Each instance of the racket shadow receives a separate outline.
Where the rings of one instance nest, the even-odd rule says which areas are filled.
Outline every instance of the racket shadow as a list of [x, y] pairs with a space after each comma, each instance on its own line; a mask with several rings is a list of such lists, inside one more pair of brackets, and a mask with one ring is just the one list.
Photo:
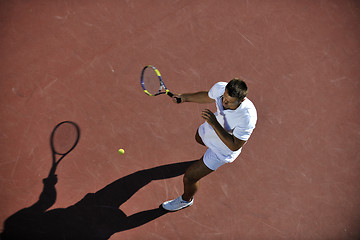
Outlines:
[[4, 229], [0, 236], [1, 240], [10, 239], [94, 239], [100, 240], [110, 238], [113, 234], [141, 226], [162, 216], [168, 212], [160, 206], [156, 208], [144, 211], [128, 216], [119, 209], [122, 204], [128, 200], [138, 191], [154, 180], [161, 180], [176, 177], [184, 174], [187, 168], [196, 161], [184, 162], [164, 165], [148, 169], [141, 170], [121, 178], [109, 184], [95, 193], [87, 193], [85, 197], [75, 204], [66, 208], [59, 208], [46, 211], [55, 203], [56, 197], [55, 185], [57, 181], [56, 174], [44, 179], [44, 187], [38, 201], [30, 207], [22, 209], [8, 218], [4, 224]]

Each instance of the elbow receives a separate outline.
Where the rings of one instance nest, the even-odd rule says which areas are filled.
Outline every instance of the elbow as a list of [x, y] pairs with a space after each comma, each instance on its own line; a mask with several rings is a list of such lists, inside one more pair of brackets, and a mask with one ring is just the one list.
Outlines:
[[240, 149], [241, 147], [241, 146], [233, 144], [226, 146], [232, 151], [236, 151]]
[[241, 140], [237, 142], [233, 142], [230, 146], [228, 146], [231, 151], [237, 151], [241, 149], [246, 142], [246, 141]]
[[230, 150], [233, 151], [237, 151], [242, 147], [231, 147]]

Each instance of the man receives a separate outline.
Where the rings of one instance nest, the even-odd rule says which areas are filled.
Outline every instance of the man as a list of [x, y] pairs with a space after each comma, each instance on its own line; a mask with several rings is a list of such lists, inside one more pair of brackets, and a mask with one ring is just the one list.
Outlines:
[[239, 155], [243, 146], [249, 138], [255, 126], [257, 119], [257, 113], [255, 107], [251, 101], [246, 97], [248, 90], [246, 83], [238, 78], [234, 78], [229, 83], [223, 82], [216, 83], [208, 92], [204, 91], [194, 93], [174, 94], [174, 103], [176, 98], [180, 98], [182, 103], [186, 102], [205, 103], [211, 103], [215, 102], [217, 109], [215, 115], [208, 109], [203, 110], [201, 116], [205, 119], [205, 123], [202, 124], [197, 131], [195, 138], [197, 142], [208, 147], [203, 157], [188, 168], [183, 178], [184, 188], [184, 194], [173, 200], [162, 203], [163, 208], [169, 211], [176, 211], [191, 206], [194, 200], [193, 198], [199, 187], [199, 180], [207, 175], [211, 173], [224, 164], [233, 162]]

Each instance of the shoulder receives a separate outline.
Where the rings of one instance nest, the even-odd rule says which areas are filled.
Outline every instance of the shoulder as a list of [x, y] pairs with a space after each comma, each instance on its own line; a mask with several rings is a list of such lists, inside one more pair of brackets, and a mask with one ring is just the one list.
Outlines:
[[217, 82], [217, 83], [213, 85], [211, 89], [209, 90], [208, 94], [210, 98], [215, 99], [223, 95], [225, 91], [226, 85], [229, 83], [225, 82]]
[[241, 105], [239, 106], [241, 107], [245, 110], [249, 112], [251, 112], [256, 114], [256, 110], [255, 106], [250, 99], [246, 98], [245, 99]]
[[236, 111], [240, 114], [243, 121], [250, 125], [255, 125], [255, 124], [257, 120], [257, 111], [253, 103], [247, 98], [244, 99], [246, 100], [244, 100]]

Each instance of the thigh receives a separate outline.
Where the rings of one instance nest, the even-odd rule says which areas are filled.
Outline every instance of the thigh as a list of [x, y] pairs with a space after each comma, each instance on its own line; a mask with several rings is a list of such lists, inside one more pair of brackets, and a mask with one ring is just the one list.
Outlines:
[[185, 173], [185, 177], [190, 179], [194, 181], [197, 181], [204, 177], [214, 171], [212, 170], [205, 165], [203, 161], [203, 158], [201, 158], [201, 159], [190, 166]]
[[205, 145], [202, 140], [198, 132], [198, 129], [197, 129], [195, 137], [195, 140], [200, 144], [205, 146]]

